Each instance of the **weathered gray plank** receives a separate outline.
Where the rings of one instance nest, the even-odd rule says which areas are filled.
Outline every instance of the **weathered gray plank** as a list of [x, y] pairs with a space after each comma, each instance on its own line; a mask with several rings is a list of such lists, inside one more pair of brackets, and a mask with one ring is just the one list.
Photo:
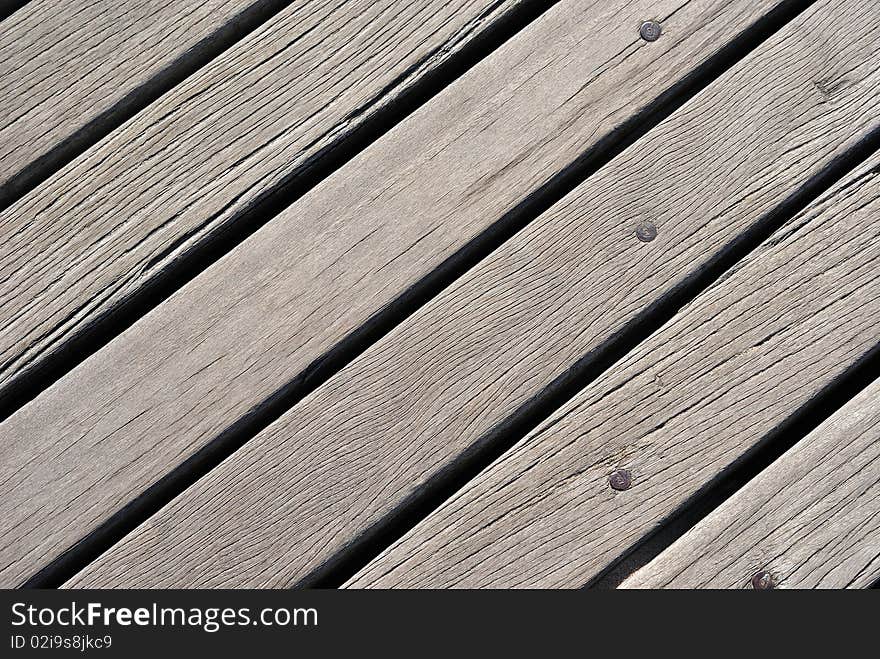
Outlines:
[[623, 588], [750, 588], [752, 575], [768, 572], [775, 588], [821, 588], [870, 587], [880, 576], [880, 381], [875, 382], [661, 554], [623, 583]]
[[254, 0], [186, 0], [175, 2], [167, 0], [100, 0], [84, 3], [62, 3], [51, 0], [33, 0], [4, 21], [0, 35], [0, 62], [5, 63], [0, 73], [0, 202], [4, 201], [3, 187], [16, 175], [36, 160], [51, 152], [80, 129], [106, 112], [152, 78], [164, 71], [177, 59], [245, 11], [270, 3]]
[[[4, 239], [0, 245], [0, 395], [15, 377], [33, 369], [68, 339], [155, 278], [167, 266], [252, 204], [256, 198], [393, 100], [515, 6], [520, 0], [408, 0], [299, 0], [133, 118], [0, 216]], [[333, 219], [325, 218], [314, 232], [340, 231]]]
[[[394, 507], [528, 397], [686, 275], [876, 122], [878, 62], [871, 35], [840, 41], [837, 36], [863, 19], [859, 2], [824, 3], [709, 88], [385, 338], [154, 517], [77, 578], [74, 585], [290, 585]], [[632, 229], [649, 212], [661, 231], [654, 243], [639, 243]], [[848, 81], [831, 101], [812, 84], [817, 79], [845, 77]], [[566, 44], [564, 25], [554, 33]]]
[[[617, 0], [611, 3], [567, 0], [553, 9], [249, 239], [244, 244], [0, 426], [0, 531], [15, 539], [1, 554], [0, 583], [14, 582], [58, 554], [292, 378], [360, 324], [578, 155], [774, 6], [775, 2]], [[656, 11], [669, 16], [665, 37], [650, 45], [638, 39], [639, 19]], [[285, 155], [268, 148], [234, 173], [246, 180], [263, 174]], [[161, 188], [155, 188], [157, 213], [167, 200]], [[847, 122], [846, 135], [858, 134], [860, 124]], [[117, 240], [128, 240], [132, 226], [116, 235]], [[225, 177], [226, 184], [241, 185], [240, 178]], [[93, 222], [108, 221], [88, 210]], [[104, 276], [116, 271], [111, 262]]]
[[[652, 336], [584, 390], [349, 582], [354, 587], [492, 586], [579, 587], [598, 574], [776, 426], [878, 342], [880, 246], [870, 230], [880, 206], [880, 176], [864, 167], [790, 222], [726, 278], [705, 292]], [[617, 492], [609, 486], [609, 475], [620, 468], [631, 471], [632, 489]]]

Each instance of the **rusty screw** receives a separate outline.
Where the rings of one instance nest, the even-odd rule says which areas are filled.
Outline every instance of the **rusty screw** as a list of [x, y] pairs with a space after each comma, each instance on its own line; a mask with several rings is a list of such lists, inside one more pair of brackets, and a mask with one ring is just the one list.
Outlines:
[[635, 232], [637, 238], [642, 242], [651, 242], [657, 237], [657, 228], [651, 221], [644, 221], [637, 226]]
[[774, 588], [774, 581], [772, 575], [766, 571], [760, 571], [755, 573], [751, 580], [752, 587], [756, 590], [765, 590]]
[[624, 469], [618, 469], [609, 476], [609, 483], [612, 489], [619, 491], [629, 490], [632, 485], [632, 480], [631, 471]]
[[657, 21], [649, 20], [642, 23], [639, 31], [641, 38], [648, 42], [654, 42], [662, 35], [662, 27]]

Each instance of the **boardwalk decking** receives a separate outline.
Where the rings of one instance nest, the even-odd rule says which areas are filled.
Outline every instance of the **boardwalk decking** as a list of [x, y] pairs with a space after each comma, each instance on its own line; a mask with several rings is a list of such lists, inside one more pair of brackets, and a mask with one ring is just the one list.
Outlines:
[[[628, 587], [867, 587], [880, 580], [876, 386], [880, 346], [877, 215], [880, 210], [880, 34], [871, 30], [872, 8], [857, 0], [614, 0], [610, 2], [457, 0], [158, 3], [142, 10], [100, 0], [83, 13], [35, 0], [0, 22], [0, 48], [22, 64], [1, 75], [0, 363], [0, 585], [87, 587], [576, 587], [622, 581]], [[663, 26], [659, 40], [646, 40], [639, 30], [648, 19]]]
[[[880, 306], [872, 291], [877, 284], [878, 245], [866, 232], [880, 204], [879, 159], [843, 182], [834, 191], [785, 225], [722, 281], [705, 292], [617, 364], [582, 391], [460, 493], [414, 529], [410, 535], [354, 578], [353, 585], [577, 586], [588, 582], [737, 459], [745, 454], [873, 346]], [[621, 492], [609, 487], [609, 478], [619, 469], [628, 471], [632, 487]]]

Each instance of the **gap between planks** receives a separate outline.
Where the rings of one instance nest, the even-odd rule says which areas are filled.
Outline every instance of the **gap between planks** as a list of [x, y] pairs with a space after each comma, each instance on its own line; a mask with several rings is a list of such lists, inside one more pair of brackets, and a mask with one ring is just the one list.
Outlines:
[[866, 388], [880, 370], [880, 343], [866, 354], [851, 364], [841, 375], [786, 418], [754, 448], [727, 469], [640, 541], [624, 556], [610, 565], [587, 583], [587, 588], [608, 589], [618, 588], [625, 579], [649, 563], [668, 548], [683, 535], [776, 461], [844, 405]]
[[0, 35], [0, 60], [8, 64], [0, 75], [0, 210], [5, 209], [130, 118], [283, 8], [287, 0], [224, 0], [147, 3], [133, 0], [117, 1], [102, 0], [85, 4], [33, 0], [5, 20]]
[[7, 0], [0, 8], [0, 22], [8, 18], [28, 3], [28, 0]]
[[[866, 588], [880, 578], [880, 380], [877, 380], [686, 534], [622, 585], [626, 588], [751, 588], [754, 575], [766, 574], [773, 588]], [[880, 185], [873, 186], [880, 197]]]
[[[387, 515], [394, 515], [461, 458], [479, 447], [484, 434], [584, 354], [596, 349], [656, 300], [683, 285], [743, 233], [770, 222], [761, 216], [772, 212], [871, 131], [876, 102], [870, 91], [877, 73], [868, 34], [855, 43], [826, 48], [826, 38], [863, 19], [863, 10], [847, 2], [833, 8], [822, 2], [718, 80], [399, 327], [80, 574], [71, 585], [130, 585], [143, 579], [154, 585], [291, 585], [355, 544]], [[813, 86], [812, 77], [846, 74], [849, 80], [832, 103]], [[648, 247], [635, 238], [634, 229], [649, 211], [662, 236]], [[184, 520], [193, 516], [208, 521], [192, 538]]]

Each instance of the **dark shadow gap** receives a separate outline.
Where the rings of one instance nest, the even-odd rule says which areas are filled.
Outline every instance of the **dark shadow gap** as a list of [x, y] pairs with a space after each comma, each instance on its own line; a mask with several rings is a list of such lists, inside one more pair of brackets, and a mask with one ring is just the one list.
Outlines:
[[25, 6], [30, 0], [5, 0], [0, 7], [0, 22], [8, 18], [17, 11]]
[[[842, 374], [762, 438], [758, 444], [723, 471], [681, 506], [670, 514], [659, 526], [636, 543], [585, 586], [589, 588], [610, 589], [618, 587], [626, 578], [651, 561], [685, 533], [789, 450], [875, 380], [880, 372], [880, 343], [853, 364]], [[743, 582], [747, 582], [750, 575], [743, 575]], [[879, 579], [872, 587], [880, 585]]]
[[[153, 102], [274, 16], [289, 4], [291, 0], [259, 0], [232, 18], [226, 23], [197, 43], [145, 82], [77, 130], [49, 151], [30, 163], [0, 186], [0, 211], [4, 210], [52, 176], [65, 166]], [[26, 2], [20, 2], [19, 7], [25, 6]]]
[[[124, 300], [69, 337], [55, 351], [40, 357], [34, 365], [16, 376], [0, 390], [0, 422], [5, 419], [114, 338], [184, 285], [243, 241], [271, 219], [361, 152], [560, 0], [525, 0], [496, 21], [444, 62], [422, 76], [392, 102], [372, 112], [369, 103], [353, 112], [348, 118], [366, 116], [356, 128], [321, 150], [260, 195], [252, 203], [163, 269]], [[381, 98], [420, 67], [421, 61], [403, 73], [375, 98]], [[170, 253], [186, 238], [165, 249]], [[423, 59], [431, 59], [433, 52]]]
[[[209, 471], [420, 308], [437, 294], [706, 87], [814, 2], [811, 0], [787, 0], [731, 41], [697, 69], [603, 139], [393, 301], [312, 364], [213, 440], [25, 583], [24, 587], [55, 587], [62, 584]], [[729, 246], [710, 264], [646, 313], [597, 350], [593, 351], [435, 476], [398, 507], [298, 584], [303, 587], [337, 587], [423, 518], [581, 388], [644, 338], [644, 322], [657, 327], [795, 213], [790, 208], [801, 208], [846, 172], [859, 156], [855, 152], [869, 149], [867, 141], [836, 161], [780, 206], [779, 213], [769, 215]], [[499, 44], [483, 50], [483, 57]]]

